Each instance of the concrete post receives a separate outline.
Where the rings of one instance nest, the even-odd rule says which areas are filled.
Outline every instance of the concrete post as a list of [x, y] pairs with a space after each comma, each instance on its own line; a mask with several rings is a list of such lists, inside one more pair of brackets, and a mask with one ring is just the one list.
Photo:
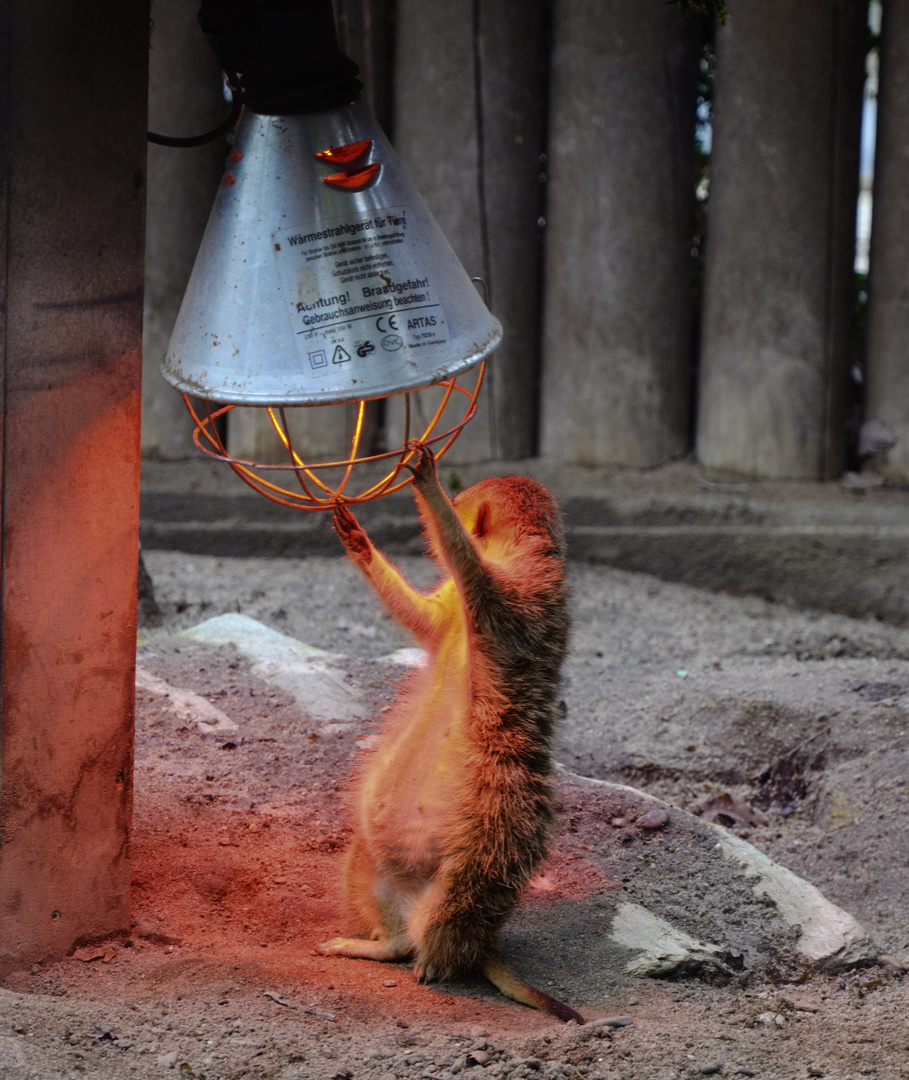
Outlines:
[[0, 615], [2, 619], [2, 725], [0, 729], [0, 972], [68, 952], [75, 942], [105, 936], [129, 927], [128, 839], [131, 803], [138, 534], [140, 388], [148, 7], [105, 0], [88, 5], [54, 0], [9, 0], [0, 14], [0, 110], [5, 137], [0, 150], [0, 198], [6, 227], [0, 259], [5, 297], [2, 318], [4, 369]]
[[817, 479], [839, 474], [845, 454], [844, 414], [852, 292], [861, 105], [867, 6], [865, 0], [740, 0], [726, 26], [718, 30], [714, 133], [708, 225], [697, 451], [704, 464], [767, 477]]
[[549, 187], [546, 234], [541, 453], [556, 460], [578, 464], [650, 466], [682, 454], [688, 445], [692, 302], [691, 238], [693, 229], [695, 93], [698, 21], [682, 22], [677, 10], [660, 3], [561, 1], [555, 7], [549, 146]]
[[[224, 138], [187, 150], [149, 144], [144, 339], [142, 451], [145, 456], [176, 460], [197, 454], [191, 440], [192, 422], [180, 396], [161, 376], [160, 369], [223, 169], [227, 146]], [[214, 129], [226, 116], [219, 63], [198, 25], [199, 0], [151, 0], [152, 32], [149, 59], [148, 124], [151, 130], [167, 135], [190, 136]]]
[[[420, 0], [399, 0], [394, 131], [395, 148], [468, 273], [486, 279], [491, 309], [502, 323], [506, 337], [489, 364], [479, 413], [448, 455], [449, 462], [528, 457], [535, 452], [539, 354], [541, 250], [538, 222], [542, 211], [541, 163], [546, 107], [546, 58], [549, 5], [542, 0], [452, 0], [443, 4], [428, 4]], [[397, 444], [401, 434], [401, 410], [397, 402], [389, 410], [389, 444]]]
[[341, 49], [356, 62], [360, 69], [359, 78], [364, 88], [363, 92], [373, 114], [384, 131], [390, 135], [393, 121], [392, 90], [393, 86], [392, 69], [394, 53], [395, 21], [394, 14], [395, 0], [334, 0]]
[[906, 184], [909, 154], [906, 132], [909, 125], [909, 0], [887, 0], [882, 19], [881, 65], [875, 169], [866, 360], [866, 418], [888, 423], [898, 441], [881, 460], [878, 468], [900, 482], [909, 481], [909, 286], [909, 195]]

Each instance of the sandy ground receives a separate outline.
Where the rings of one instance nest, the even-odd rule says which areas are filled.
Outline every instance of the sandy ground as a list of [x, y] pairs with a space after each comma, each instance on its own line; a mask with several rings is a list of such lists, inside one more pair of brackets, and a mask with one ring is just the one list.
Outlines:
[[[342, 559], [227, 559], [154, 551], [145, 553], [165, 622], [142, 632], [138, 662], [154, 677], [204, 696], [236, 726], [203, 734], [162, 695], [139, 689], [134, 832], [134, 924], [130, 937], [89, 947], [64, 961], [14, 973], [0, 990], [0, 1078], [163, 1076], [337, 1080], [471, 1076], [654, 1080], [715, 1075], [778, 1078], [909, 1077], [909, 980], [901, 961], [909, 955], [909, 827], [906, 816], [909, 691], [909, 632], [844, 617], [797, 612], [764, 601], [732, 598], [581, 563], [572, 567], [574, 634], [564, 685], [565, 715], [557, 757], [578, 773], [633, 784], [687, 810], [706, 812], [815, 884], [867, 926], [885, 957], [871, 967], [827, 973], [786, 962], [727, 978], [636, 979], [593, 962], [592, 942], [574, 928], [572, 912], [591, 885], [569, 858], [581, 807], [562, 799], [562, 831], [549, 889], [533, 891], [505, 940], [525, 974], [593, 1019], [620, 1018], [615, 1024], [565, 1025], [505, 1000], [480, 981], [420, 987], [405, 966], [318, 957], [313, 946], [343, 929], [337, 903], [340, 861], [346, 841], [345, 780], [371, 721], [327, 726], [255, 674], [231, 647], [210, 648], [176, 633], [222, 612], [239, 611], [303, 641], [348, 656], [350, 676], [366, 693], [369, 715], [379, 715], [394, 691], [383, 656], [405, 643]], [[691, 880], [678, 882], [679, 904], [703, 915], [714, 902]], [[411, 557], [399, 560], [412, 578], [427, 581], [427, 568]]]

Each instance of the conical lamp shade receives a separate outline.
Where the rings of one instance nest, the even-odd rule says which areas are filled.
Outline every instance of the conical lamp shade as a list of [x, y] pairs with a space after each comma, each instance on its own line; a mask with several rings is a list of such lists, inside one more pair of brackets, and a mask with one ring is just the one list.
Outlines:
[[365, 104], [358, 101], [329, 111], [293, 116], [268, 116], [245, 109], [162, 368], [164, 376], [179, 391], [218, 402], [257, 405], [306, 405], [374, 398], [427, 386], [463, 371], [486, 357], [499, 343], [501, 332]]

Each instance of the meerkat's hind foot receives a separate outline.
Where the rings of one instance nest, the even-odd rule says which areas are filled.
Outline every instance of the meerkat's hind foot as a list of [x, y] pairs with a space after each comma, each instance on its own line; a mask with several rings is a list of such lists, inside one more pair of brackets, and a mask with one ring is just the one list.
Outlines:
[[317, 953], [328, 956], [341, 956], [389, 962], [407, 959], [413, 951], [404, 941], [393, 938], [366, 939], [337, 937], [324, 942], [317, 947]]
[[439, 981], [445, 979], [445, 973], [438, 967], [432, 964], [422, 965], [417, 963], [413, 970], [415, 981], [422, 984]]
[[511, 999], [554, 1016], [564, 1022], [573, 1020], [580, 1025], [585, 1023], [583, 1017], [567, 1005], [526, 983], [500, 958], [496, 957], [486, 962], [481, 969], [484, 976], [502, 993]]

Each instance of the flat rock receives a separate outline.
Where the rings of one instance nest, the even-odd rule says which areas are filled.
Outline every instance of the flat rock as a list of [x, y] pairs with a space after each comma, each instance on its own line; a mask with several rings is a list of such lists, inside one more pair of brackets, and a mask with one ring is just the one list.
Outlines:
[[218, 734], [232, 733], [238, 731], [238, 725], [221, 710], [212, 704], [204, 697], [190, 690], [174, 686], [137, 664], [135, 680], [137, 689], [165, 699], [176, 716], [184, 722], [194, 724], [203, 732]]
[[228, 613], [208, 620], [183, 632], [185, 636], [201, 642], [219, 646], [232, 645], [250, 662], [252, 673], [292, 696], [305, 711], [315, 719], [333, 722], [343, 722], [364, 717], [365, 709], [358, 688], [351, 679], [341, 656], [306, 644], [272, 629], [257, 621], [241, 614]]
[[[715, 979], [780, 965], [833, 969], [871, 962], [878, 954], [866, 931], [853, 917], [826, 899], [817, 888], [721, 827], [694, 816], [631, 787], [581, 777], [560, 768], [557, 777], [562, 826], [542, 890], [537, 880], [529, 891], [529, 901], [506, 930], [506, 938], [526, 920], [538, 926], [536, 912], [550, 906], [564, 910], [566, 896], [573, 897], [573, 932], [583, 934], [584, 948], [601, 956], [603, 969], [618, 968], [628, 974], [662, 976], [681, 973]], [[658, 832], [646, 827], [657, 809], [668, 815], [668, 822]]]

